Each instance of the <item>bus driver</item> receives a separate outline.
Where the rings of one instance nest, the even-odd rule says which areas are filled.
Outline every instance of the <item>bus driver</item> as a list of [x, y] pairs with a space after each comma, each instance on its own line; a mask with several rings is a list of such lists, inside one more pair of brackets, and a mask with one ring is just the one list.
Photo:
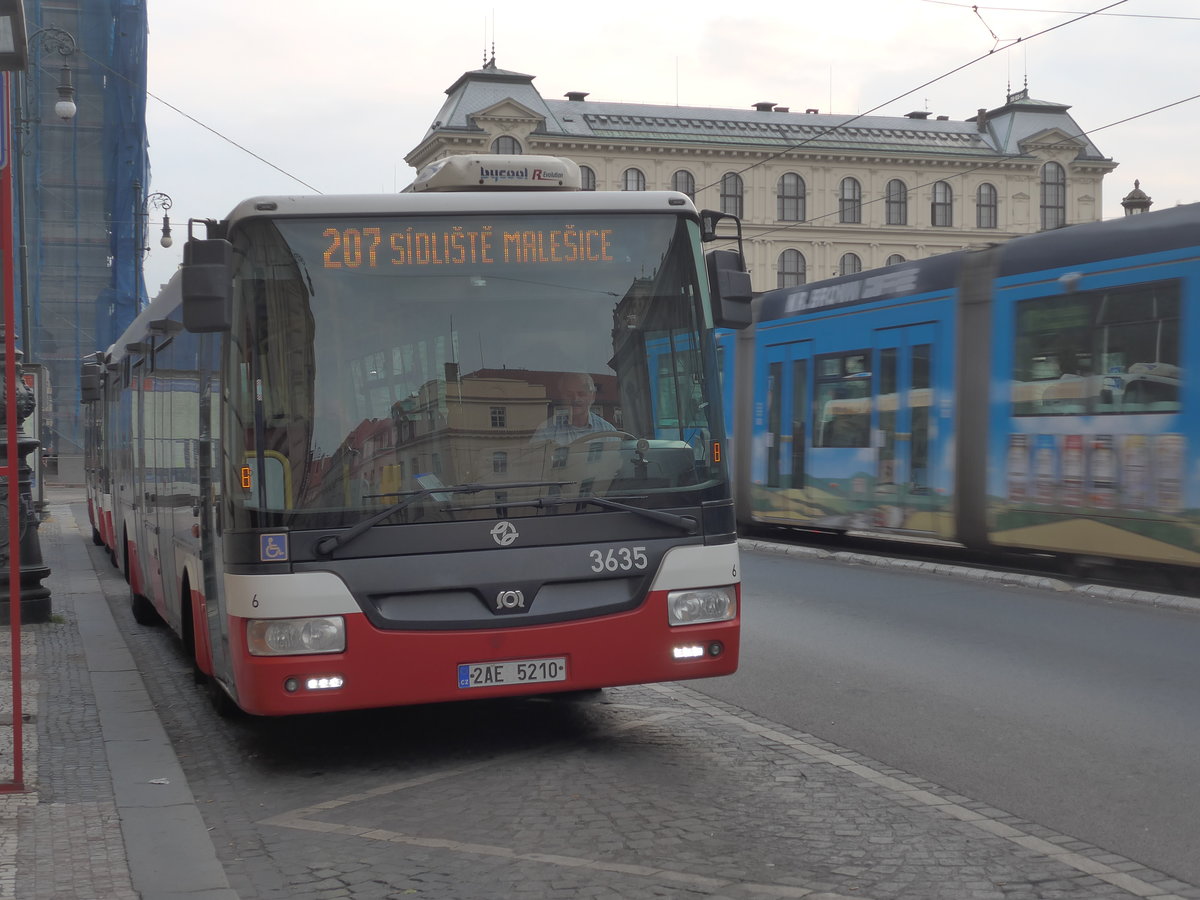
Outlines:
[[562, 447], [591, 433], [617, 430], [610, 423], [590, 410], [596, 395], [596, 387], [591, 375], [584, 373], [563, 373], [556, 381], [556, 399], [559, 405], [553, 415], [534, 431], [532, 442], [552, 441]]

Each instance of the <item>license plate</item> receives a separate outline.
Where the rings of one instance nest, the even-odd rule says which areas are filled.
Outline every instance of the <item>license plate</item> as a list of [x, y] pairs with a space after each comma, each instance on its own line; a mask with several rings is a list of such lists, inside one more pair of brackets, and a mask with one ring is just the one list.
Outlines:
[[522, 684], [565, 681], [568, 677], [565, 657], [498, 662], [485, 662], [462, 664], [458, 665], [458, 686], [463, 689]]

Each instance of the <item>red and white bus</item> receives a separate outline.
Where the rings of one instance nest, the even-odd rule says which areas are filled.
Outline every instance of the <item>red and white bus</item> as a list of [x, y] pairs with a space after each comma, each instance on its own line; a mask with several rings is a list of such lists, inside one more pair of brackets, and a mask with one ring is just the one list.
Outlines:
[[84, 362], [82, 386], [94, 443], [87, 472], [96, 532], [129, 580], [134, 617], [143, 624], [162, 619], [178, 634], [220, 709], [278, 715], [598, 688], [729, 674], [739, 665], [740, 574], [712, 329], [748, 321], [749, 282], [739, 249], [701, 250], [721, 219], [676, 192], [583, 192], [573, 162], [547, 157], [461, 156], [438, 160], [399, 195], [257, 197], [239, 204], [224, 221], [191, 222], [182, 269], [112, 347]]

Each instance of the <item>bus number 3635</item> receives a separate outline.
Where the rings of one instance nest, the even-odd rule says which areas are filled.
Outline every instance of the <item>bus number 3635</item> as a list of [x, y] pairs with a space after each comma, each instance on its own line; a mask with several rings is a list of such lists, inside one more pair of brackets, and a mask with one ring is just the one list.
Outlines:
[[644, 546], [633, 547], [609, 548], [605, 550], [590, 550], [591, 569], [594, 573], [639, 570], [645, 570], [648, 564]]

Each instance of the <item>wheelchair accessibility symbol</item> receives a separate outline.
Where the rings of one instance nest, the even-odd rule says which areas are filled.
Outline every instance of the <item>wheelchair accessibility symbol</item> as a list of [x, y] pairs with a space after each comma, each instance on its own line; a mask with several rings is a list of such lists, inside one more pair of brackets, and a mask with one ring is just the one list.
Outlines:
[[260, 561], [267, 562], [280, 562], [288, 560], [287, 534], [282, 533], [260, 535]]

